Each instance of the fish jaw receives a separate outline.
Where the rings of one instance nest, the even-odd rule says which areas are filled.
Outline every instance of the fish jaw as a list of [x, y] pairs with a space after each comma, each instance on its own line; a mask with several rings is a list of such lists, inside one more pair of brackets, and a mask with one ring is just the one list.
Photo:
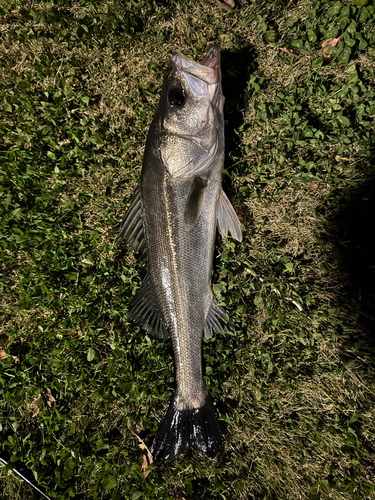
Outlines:
[[172, 58], [172, 63], [182, 72], [193, 75], [210, 85], [219, 83], [221, 82], [220, 61], [220, 51], [216, 46], [212, 46], [201, 63], [196, 62], [179, 53], [175, 53]]

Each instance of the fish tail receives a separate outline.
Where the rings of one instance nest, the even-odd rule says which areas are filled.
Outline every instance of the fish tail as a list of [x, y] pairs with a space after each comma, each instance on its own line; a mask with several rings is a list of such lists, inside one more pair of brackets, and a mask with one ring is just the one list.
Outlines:
[[173, 395], [166, 410], [162, 421], [152, 443], [150, 451], [154, 461], [170, 460], [175, 458], [194, 444], [207, 455], [213, 457], [223, 451], [223, 443], [217, 418], [215, 414], [215, 409], [210, 394], [207, 395], [204, 405], [198, 408], [178, 410], [175, 405], [175, 395]]

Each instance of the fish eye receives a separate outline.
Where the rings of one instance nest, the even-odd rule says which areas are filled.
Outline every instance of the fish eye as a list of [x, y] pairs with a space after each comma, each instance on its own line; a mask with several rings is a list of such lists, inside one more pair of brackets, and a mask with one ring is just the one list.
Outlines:
[[182, 107], [183, 107], [186, 101], [186, 99], [185, 94], [183, 89], [178, 87], [175, 87], [170, 90], [168, 94], [168, 101], [171, 106]]

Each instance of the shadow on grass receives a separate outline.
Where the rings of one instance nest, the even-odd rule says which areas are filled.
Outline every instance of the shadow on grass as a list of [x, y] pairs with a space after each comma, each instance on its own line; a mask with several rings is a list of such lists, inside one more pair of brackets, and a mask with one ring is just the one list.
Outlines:
[[[375, 348], [375, 256], [374, 252], [375, 232], [375, 176], [369, 177], [366, 182], [353, 192], [348, 200], [346, 200], [339, 214], [334, 219], [336, 245], [341, 256], [344, 270], [348, 277], [349, 283], [347, 290], [347, 294], [352, 306], [359, 314], [358, 322], [362, 332], [362, 342], [366, 343], [368, 347]], [[348, 340], [355, 342], [354, 338]]]
[[[230, 171], [236, 157], [242, 156], [242, 150], [239, 143], [239, 137], [236, 131], [244, 124], [243, 115], [243, 111], [253, 91], [248, 91], [248, 81], [252, 73], [257, 69], [258, 65], [256, 61], [257, 55], [252, 46], [247, 46], [236, 52], [226, 51], [222, 51], [221, 57], [222, 61], [222, 81], [223, 93], [225, 97], [224, 115], [225, 119], [225, 169]], [[225, 185], [226, 175], [223, 180]]]

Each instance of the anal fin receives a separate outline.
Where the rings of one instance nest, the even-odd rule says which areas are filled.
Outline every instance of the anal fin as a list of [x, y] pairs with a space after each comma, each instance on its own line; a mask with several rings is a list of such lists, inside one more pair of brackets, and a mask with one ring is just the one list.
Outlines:
[[242, 241], [242, 234], [241, 229], [240, 222], [234, 209], [228, 198], [223, 190], [221, 190], [218, 201], [217, 219], [217, 223], [219, 231], [226, 238], [229, 230], [234, 239], [240, 242]]
[[163, 317], [162, 312], [158, 310], [151, 291], [148, 275], [147, 274], [133, 299], [131, 300], [127, 314], [128, 317], [137, 320], [139, 319], [143, 327], [149, 334], [162, 339], [170, 337], [168, 327]]

